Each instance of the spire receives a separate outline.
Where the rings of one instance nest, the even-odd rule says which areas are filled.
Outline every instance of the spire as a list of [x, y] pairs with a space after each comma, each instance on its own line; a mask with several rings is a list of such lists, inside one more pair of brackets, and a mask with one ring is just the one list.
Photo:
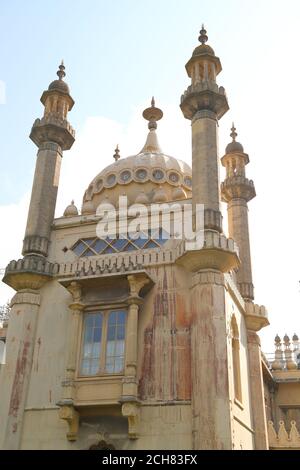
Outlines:
[[61, 80], [66, 76], [64, 62], [62, 59], [60, 66], [59, 64], [59, 71], [58, 69], [57, 74], [59, 78], [59, 80]]
[[118, 144], [117, 145], [115, 149], [115, 154], [113, 155], [113, 159], [114, 158], [116, 162], [120, 159], [120, 152]]
[[143, 117], [150, 122], [148, 124], [149, 131], [146, 142], [143, 148], [140, 153], [161, 153], [161, 149], [158, 142], [157, 136], [155, 131], [157, 127], [157, 121], [163, 117], [163, 113], [161, 109], [157, 108], [155, 105], [155, 100], [153, 96], [151, 102], [151, 107], [147, 108], [143, 111]]
[[236, 140], [236, 138], [238, 134], [236, 133], [236, 129], [234, 125], [234, 121], [232, 124], [231, 132], [230, 136], [232, 137], [232, 141], [235, 142]]
[[204, 24], [202, 24], [202, 29], [200, 31], [200, 36], [198, 37], [199, 43], [200, 41], [203, 46], [208, 40], [207, 31], [205, 29]]

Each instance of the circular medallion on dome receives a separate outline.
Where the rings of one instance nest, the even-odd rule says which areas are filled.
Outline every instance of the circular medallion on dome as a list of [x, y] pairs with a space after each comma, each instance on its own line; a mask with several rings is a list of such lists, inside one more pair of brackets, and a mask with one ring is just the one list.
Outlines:
[[179, 175], [177, 173], [173, 172], [169, 173], [168, 177], [170, 182], [174, 184], [178, 183], [179, 181]]
[[146, 179], [147, 175], [147, 170], [142, 168], [141, 168], [137, 170], [136, 169], [135, 175], [136, 179], [140, 181], [142, 181]]
[[116, 181], [116, 176], [115, 174], [111, 174], [109, 175], [108, 175], [106, 179], [106, 183], [110, 186], [112, 186]]
[[122, 172], [120, 175], [120, 181], [123, 183], [128, 183], [130, 181], [131, 177], [131, 171], [127, 170], [123, 171]]
[[164, 173], [163, 171], [159, 169], [154, 169], [152, 173], [154, 180], [159, 181], [161, 181], [164, 177]]
[[188, 188], [192, 188], [192, 178], [188, 176], [185, 176], [184, 179], [184, 183]]

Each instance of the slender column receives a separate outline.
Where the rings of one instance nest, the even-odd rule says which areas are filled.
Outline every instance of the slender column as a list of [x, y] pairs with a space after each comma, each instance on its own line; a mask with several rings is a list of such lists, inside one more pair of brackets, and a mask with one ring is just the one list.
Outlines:
[[62, 150], [60, 146], [52, 141], [42, 144], [38, 151], [30, 204], [24, 241], [23, 250], [23, 254], [37, 254], [46, 255], [48, 251], [48, 247], [52, 222], [53, 222], [57, 196], [62, 155]]
[[74, 281], [69, 285], [68, 290], [72, 295], [73, 301], [69, 306], [72, 313], [68, 339], [68, 346], [66, 374], [65, 379], [63, 382], [63, 395], [62, 400], [57, 404], [60, 406], [59, 417], [67, 422], [68, 426], [68, 431], [65, 435], [69, 441], [76, 441], [79, 427], [79, 413], [74, 407], [75, 393], [76, 363], [78, 347], [79, 333], [79, 329], [82, 313], [85, 307], [85, 306], [81, 301], [81, 285]]
[[71, 321], [69, 330], [68, 341], [68, 349], [66, 373], [66, 378], [64, 382], [63, 400], [74, 400], [74, 384], [76, 368], [77, 353], [78, 349], [79, 330], [82, 313], [86, 305], [81, 302], [81, 287], [79, 283], [75, 282], [71, 282], [70, 286], [68, 288], [69, 292], [71, 293], [73, 298], [73, 302], [69, 306], [72, 313]]
[[251, 397], [252, 407], [253, 427], [255, 431], [254, 437], [255, 443], [255, 450], [268, 450], [268, 442], [267, 423], [266, 418], [264, 397], [263, 382], [261, 362], [261, 356], [260, 339], [256, 332], [252, 330], [247, 330], [248, 353], [249, 369], [250, 379]]
[[218, 126], [216, 113], [208, 110], [201, 110], [196, 113], [192, 121], [192, 147], [193, 189], [193, 205], [195, 210], [196, 204], [204, 204], [205, 214], [205, 227], [210, 228], [221, 227], [220, 199], [219, 180], [218, 153], [218, 136], [217, 132]]
[[228, 373], [228, 357], [226, 327], [226, 318], [224, 276], [219, 272], [211, 270], [203, 271], [194, 275], [193, 286], [191, 290], [192, 319], [191, 332], [191, 360], [193, 432], [193, 448], [203, 450], [232, 450], [231, 416]]

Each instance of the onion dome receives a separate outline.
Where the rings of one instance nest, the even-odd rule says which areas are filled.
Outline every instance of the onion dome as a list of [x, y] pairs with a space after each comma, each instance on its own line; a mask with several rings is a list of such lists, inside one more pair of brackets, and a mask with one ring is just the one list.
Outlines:
[[236, 128], [234, 127], [234, 123], [232, 123], [231, 133], [230, 135], [232, 138], [232, 142], [227, 145], [226, 150], [226, 154], [233, 153], [244, 153], [244, 151], [243, 147], [240, 143], [236, 141], [236, 138], [238, 134], [236, 132]]
[[70, 205], [67, 206], [64, 212], [64, 217], [68, 217], [77, 216], [78, 214], [78, 210], [76, 206], [74, 204], [74, 200], [72, 200]]
[[63, 77], [64, 78], [66, 74], [65, 71], [65, 67], [63, 61], [62, 61], [57, 72], [57, 74], [59, 78], [58, 80], [55, 80], [49, 85], [48, 90], [56, 90], [65, 93], [69, 94], [70, 92], [69, 88], [66, 82], [63, 81]]
[[84, 204], [89, 201], [93, 202], [94, 211], [103, 200], [104, 197], [108, 197], [111, 203], [116, 207], [120, 196], [125, 193], [128, 199], [128, 205], [132, 204], [138, 201], [144, 204], [154, 202], [160, 197], [165, 201], [170, 201], [174, 200], [174, 188], [182, 188], [184, 191], [180, 194], [186, 199], [191, 198], [192, 184], [192, 171], [189, 165], [182, 161], [167, 155], [163, 152], [159, 144], [156, 132], [157, 127], [157, 123], [163, 116], [163, 112], [155, 106], [154, 98], [152, 98], [151, 106], [143, 111], [143, 116], [148, 122], [149, 133], [148, 133], [145, 144], [138, 154], [125, 158], [121, 158], [119, 154], [119, 148], [117, 147], [113, 156], [114, 162], [102, 170], [92, 181], [85, 192], [83, 200]]
[[277, 344], [281, 343], [281, 339], [278, 334], [277, 334], [275, 338], [275, 344]]
[[299, 341], [299, 338], [295, 333], [292, 338], [293, 341], [295, 342]]
[[182, 187], [178, 187], [173, 190], [172, 195], [174, 200], [179, 200], [186, 199], [186, 193]]

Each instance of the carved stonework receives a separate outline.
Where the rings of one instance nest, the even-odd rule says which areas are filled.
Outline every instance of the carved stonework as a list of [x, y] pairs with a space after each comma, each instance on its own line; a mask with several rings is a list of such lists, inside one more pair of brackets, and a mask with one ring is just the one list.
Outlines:
[[133, 402], [127, 402], [129, 403], [124, 403], [122, 406], [122, 414], [123, 416], [128, 418], [128, 434], [130, 439], [137, 439], [139, 434], [140, 411], [140, 408], [138, 404]]
[[269, 445], [271, 449], [300, 449], [300, 435], [298, 431], [297, 426], [295, 421], [291, 421], [290, 433], [288, 433], [286, 429], [284, 421], [279, 421], [279, 428], [277, 433], [275, 429], [272, 421], [268, 421], [268, 431]]
[[40, 294], [37, 293], [33, 291], [33, 292], [27, 291], [29, 292], [19, 292], [15, 294], [11, 301], [11, 307], [16, 304], [23, 304], [40, 305]]
[[73, 406], [74, 405], [62, 405], [59, 411], [59, 417], [64, 420], [66, 420], [69, 428], [69, 430], [66, 435], [68, 440], [71, 441], [75, 441], [77, 440], [79, 425], [79, 415], [78, 413]]
[[74, 303], [80, 303], [81, 301], [82, 294], [82, 290], [81, 286], [78, 282], [74, 281], [73, 280], [67, 288], [67, 290], [71, 293], [73, 300]]

